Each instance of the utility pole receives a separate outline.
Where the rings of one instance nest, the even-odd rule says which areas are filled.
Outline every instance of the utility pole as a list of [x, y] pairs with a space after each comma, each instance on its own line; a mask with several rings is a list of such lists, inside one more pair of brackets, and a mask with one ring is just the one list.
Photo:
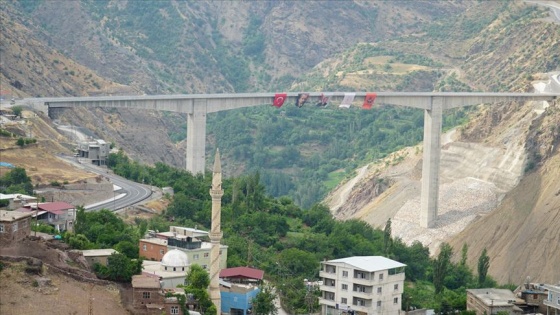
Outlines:
[[35, 221], [35, 227], [34, 236], [37, 236], [38, 222], [38, 213], [39, 211], [38, 206], [39, 200], [37, 195], [36, 197], [36, 204]]
[[89, 296], [88, 307], [88, 315], [93, 315], [93, 300], [92, 291], [94, 287], [94, 284], [91, 284], [89, 291], [88, 298]]

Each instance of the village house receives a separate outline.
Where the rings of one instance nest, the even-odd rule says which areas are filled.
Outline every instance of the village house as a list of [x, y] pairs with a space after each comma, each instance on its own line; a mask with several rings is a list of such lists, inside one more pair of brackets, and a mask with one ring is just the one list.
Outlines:
[[76, 219], [76, 210], [74, 206], [65, 202], [51, 202], [47, 203], [29, 204], [21, 208], [17, 209], [17, 211], [24, 212], [33, 212], [37, 211], [37, 213], [32, 215], [37, 215], [37, 219], [54, 227], [57, 232], [66, 231], [73, 231], [74, 223]]
[[15, 211], [0, 210], [0, 245], [5, 246], [9, 245], [14, 242], [21, 240], [30, 235], [31, 227], [31, 221], [32, 213], [26, 213]]
[[[132, 303], [133, 307], [137, 312], [134, 314], [139, 314], [156, 315], [165, 314], [180, 315], [184, 314], [181, 306], [177, 298], [173, 296], [166, 296], [165, 291], [162, 289], [161, 284], [158, 278], [141, 275], [135, 275], [132, 279], [132, 286], [133, 290]], [[189, 314], [193, 314], [192, 310]]]
[[221, 312], [228, 314], [246, 315], [252, 312], [252, 301], [260, 291], [260, 286], [262, 283], [265, 271], [247, 267], [235, 267], [220, 270], [220, 280]]
[[0, 192], [0, 201], [4, 200], [4, 201], [8, 203], [7, 208], [9, 210], [14, 210], [22, 207], [29, 203], [37, 202], [37, 198], [35, 197], [22, 194], [1, 194]]
[[509, 314], [523, 314], [522, 309], [515, 304], [523, 303], [523, 300], [518, 300], [511, 290], [505, 289], [486, 288], [484, 289], [467, 289], [467, 310], [475, 311], [477, 315], [488, 314], [495, 314], [499, 312], [506, 312]]
[[98, 263], [104, 266], [107, 266], [108, 257], [119, 252], [113, 249], [92, 249], [90, 250], [81, 250], [82, 254], [90, 267], [92, 267], [97, 263]]

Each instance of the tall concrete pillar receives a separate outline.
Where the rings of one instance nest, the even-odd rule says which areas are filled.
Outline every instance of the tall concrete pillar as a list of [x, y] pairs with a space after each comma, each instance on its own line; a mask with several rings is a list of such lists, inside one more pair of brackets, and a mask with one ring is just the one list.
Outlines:
[[217, 314], [221, 314], [221, 298], [219, 284], [220, 262], [220, 244], [222, 236], [221, 227], [221, 200], [224, 193], [222, 186], [222, 176], [219, 150], [217, 150], [214, 162], [212, 182], [212, 185], [209, 192], [212, 200], [212, 211], [210, 236], [211, 244], [210, 258], [211, 262], [210, 267], [210, 297], [217, 310]]
[[440, 162], [441, 140], [442, 121], [443, 101], [443, 97], [431, 97], [431, 110], [425, 110], [424, 123], [423, 154], [422, 179], [421, 204], [420, 215], [420, 224], [422, 227], [429, 228], [433, 227], [437, 217], [438, 209], [439, 185], [439, 168]]
[[187, 114], [187, 134], [186, 157], [186, 170], [195, 175], [199, 173], [205, 173], [205, 152], [206, 130], [206, 100], [194, 100], [193, 112]]

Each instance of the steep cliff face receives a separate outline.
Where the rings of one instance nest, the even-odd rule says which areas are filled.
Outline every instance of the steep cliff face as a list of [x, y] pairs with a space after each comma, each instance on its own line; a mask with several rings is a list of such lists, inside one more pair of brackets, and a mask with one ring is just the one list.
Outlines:
[[[534, 281], [556, 283], [560, 277], [560, 271], [553, 266], [560, 260], [558, 252], [560, 231], [557, 227], [560, 208], [559, 153], [558, 148], [560, 119], [558, 115], [559, 101], [544, 105], [540, 102], [495, 104], [478, 108], [469, 123], [444, 136], [442, 142], [439, 213], [435, 229], [423, 229], [418, 227], [420, 196], [421, 149], [408, 148], [400, 153], [405, 159], [390, 157], [387, 161], [368, 166], [370, 172], [349, 187], [343, 184], [326, 199], [338, 218], [360, 218], [375, 226], [382, 227], [388, 218], [392, 219], [393, 234], [408, 242], [419, 240], [429, 245], [434, 254], [441, 242], [449, 242], [458, 254], [465, 242], [469, 247], [469, 263], [476, 271], [476, 262], [483, 249], [487, 248], [491, 260], [490, 274], [502, 283], [520, 283], [529, 275]], [[539, 72], [557, 71], [558, 63], [550, 64], [548, 60], [556, 60], [560, 50], [556, 49], [560, 39], [558, 25], [534, 15], [530, 8], [521, 3], [517, 3], [499, 14], [495, 22], [480, 31], [481, 35], [463, 46], [457, 46], [450, 57], [458, 61], [456, 75], [475, 89], [497, 91], [502, 90], [533, 91], [532, 79], [544, 77]], [[374, 192], [380, 179], [391, 184], [379, 195]], [[339, 200], [342, 191], [350, 191], [346, 203]]]
[[451, 239], [450, 243], [454, 248], [459, 249], [466, 243], [469, 247], [468, 263], [474, 268], [483, 249], [487, 248], [490, 259], [489, 274], [501, 283], [521, 284], [529, 275], [535, 281], [543, 283], [556, 283], [560, 277], [558, 266], [560, 259], [560, 193], [560, 155], [557, 150], [553, 155], [543, 163], [542, 167], [523, 178], [517, 186], [507, 194], [499, 206], [488, 214], [480, 217], [460, 233]]
[[[483, 249], [487, 248], [490, 259], [490, 274], [502, 283], [520, 283], [528, 276], [537, 281], [553, 283], [560, 277], [558, 269], [553, 267], [554, 262], [560, 261], [559, 244], [560, 189], [559, 172], [560, 153], [558, 146], [560, 139], [560, 105], [558, 101], [549, 103], [544, 111], [540, 103], [530, 102], [526, 104], [494, 105], [481, 109], [469, 124], [446, 134], [442, 137], [439, 201], [439, 212], [434, 228], [426, 229], [419, 226], [419, 216], [421, 184], [421, 147], [408, 148], [368, 167], [370, 173], [363, 173], [333, 191], [326, 201], [338, 219], [359, 218], [381, 229], [391, 217], [393, 235], [408, 243], [419, 241], [429, 246], [434, 254], [442, 242], [449, 242], [458, 254], [465, 242], [469, 247], [469, 260], [472, 269], [476, 269], [477, 260]], [[383, 191], [379, 194], [380, 183], [386, 183]]]

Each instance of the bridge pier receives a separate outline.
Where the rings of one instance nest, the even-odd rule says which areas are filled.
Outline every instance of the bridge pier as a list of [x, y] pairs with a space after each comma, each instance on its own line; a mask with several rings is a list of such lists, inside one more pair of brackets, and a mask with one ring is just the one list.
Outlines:
[[186, 170], [190, 172], [194, 175], [201, 173], [204, 174], [205, 170], [205, 153], [206, 131], [206, 114], [207, 116], [206, 100], [202, 99], [195, 99], [192, 112], [188, 113], [187, 114], [186, 163]]
[[[537, 94], [527, 93], [457, 92], [381, 92], [377, 94], [376, 103], [410, 107], [424, 110], [424, 145], [423, 158], [420, 225], [427, 228], [434, 227], [438, 213], [439, 181], [439, 170], [441, 143], [442, 115], [443, 110], [486, 103], [494, 103], [506, 101], [551, 101], [557, 99], [560, 94], [558, 90], [560, 82], [556, 73], [551, 79], [552, 89]], [[276, 94], [270, 93], [256, 93], [252, 94], [198, 94], [194, 95], [116, 96], [65, 98], [31, 98], [23, 101], [48, 105], [49, 115], [56, 115], [51, 109], [79, 106], [126, 108], [173, 111], [187, 114], [187, 132], [186, 169], [194, 174], [205, 173], [206, 114], [210, 113], [239, 108], [265, 105], [270, 106]], [[333, 100], [338, 101], [344, 97], [344, 92], [333, 92]], [[311, 92], [310, 97], [318, 97], [323, 94], [319, 92]], [[366, 97], [366, 92], [357, 92], [356, 97]], [[298, 95], [294, 92], [287, 95], [293, 99]]]
[[443, 97], [431, 97], [431, 109], [424, 110], [424, 125], [423, 148], [422, 183], [420, 211], [420, 225], [425, 228], [429, 228], [433, 227], [438, 214], [439, 180], [439, 172], [441, 145], [442, 115], [443, 109]]

